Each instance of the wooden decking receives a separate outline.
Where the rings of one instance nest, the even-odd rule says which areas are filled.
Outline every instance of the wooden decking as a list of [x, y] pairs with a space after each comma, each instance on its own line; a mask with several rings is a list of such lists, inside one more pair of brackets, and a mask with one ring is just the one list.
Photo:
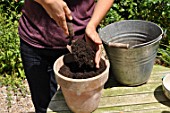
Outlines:
[[[145, 84], [138, 86], [132, 87], [124, 86], [119, 84], [111, 77], [106, 84], [104, 90], [103, 90], [101, 99], [99, 104], [98, 109], [95, 110], [94, 113], [170, 113], [170, 100], [167, 99], [164, 95], [162, 89], [162, 77], [168, 74], [170, 74], [170, 68], [166, 68], [161, 66], [156, 65], [155, 64], [150, 78], [148, 82]], [[49, 107], [47, 113], [71, 113], [71, 112], [67, 106], [64, 99], [62, 94], [59, 90], [52, 99], [49, 105]]]

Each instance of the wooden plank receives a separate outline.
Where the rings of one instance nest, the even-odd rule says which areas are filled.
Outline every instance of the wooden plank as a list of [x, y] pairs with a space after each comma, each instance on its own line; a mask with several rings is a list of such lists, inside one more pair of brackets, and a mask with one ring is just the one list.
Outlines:
[[[170, 74], [170, 69], [157, 65], [155, 65], [152, 72], [151, 76], [148, 82], [145, 84], [139, 86], [131, 87], [121, 85], [117, 83], [112, 77], [110, 83], [106, 84], [105, 88], [102, 93], [102, 97], [100, 101], [98, 109], [93, 113], [121, 113], [119, 112], [126, 113], [153, 113], [170, 113], [170, 102], [164, 95], [162, 89], [162, 77], [168, 74]], [[47, 113], [71, 113], [71, 112], [67, 106], [61, 91], [58, 91], [51, 101], [48, 108]]]
[[[98, 109], [94, 112], [92, 113], [170, 113], [169, 108], [159, 108], [159, 105], [158, 108], [150, 109], [141, 110], [131, 111], [118, 111], [110, 109], [104, 109], [100, 110]], [[70, 111], [59, 111], [55, 112], [53, 111], [48, 111], [48, 113], [74, 113]]]
[[102, 93], [103, 93], [102, 96], [102, 97], [106, 97], [109, 96], [107, 97], [113, 96], [126, 95], [131, 94], [146, 93], [148, 92], [149, 93], [151, 92], [162, 91], [162, 83], [157, 83], [153, 84], [146, 84], [141, 86], [135, 87], [124, 87], [126, 86], [119, 87], [115, 87], [107, 89], [104, 89]]
[[[163, 70], [161, 69], [161, 72], [160, 72], [153, 75], [153, 73], [151, 76], [148, 82], [145, 84], [139, 86], [131, 87], [124, 86], [120, 84], [116, 83], [112, 83], [115, 85], [113, 87], [109, 88], [105, 88], [103, 91], [103, 96], [113, 96], [126, 94], [139, 93], [152, 92], [156, 89], [157, 90], [162, 91], [162, 77], [168, 74], [170, 74], [170, 71], [164, 72], [162, 72]], [[64, 98], [60, 90], [57, 95], [57, 98], [53, 98], [52, 100], [63, 100]], [[112, 81], [115, 82], [115, 80]], [[110, 82], [112, 82], [111, 80]], [[120, 89], [121, 87], [121, 91]]]
[[[99, 108], [93, 112], [96, 113], [113, 113], [117, 112], [121, 113], [121, 112], [125, 113], [126, 112], [134, 112], [139, 113], [136, 111], [144, 111], [142, 112], [152, 110], [158, 111], [159, 109], [159, 113], [162, 113], [160, 112], [162, 109], [166, 110], [170, 110], [170, 108], [167, 106], [170, 106], [170, 103], [168, 102], [164, 102], [163, 104], [157, 103], [153, 103], [143, 104], [135, 105], [119, 106], [113, 107]], [[153, 113], [155, 113], [154, 111]]]
[[105, 89], [103, 91], [103, 95], [101, 96], [109, 96], [124, 95], [128, 94], [141, 93], [153, 92], [158, 91], [162, 91], [162, 77], [168, 74], [170, 74], [170, 71], [166, 72], [162, 72], [158, 74], [152, 74], [148, 82], [145, 84], [138, 86], [132, 87], [124, 86], [120, 84], [114, 83], [115, 81], [113, 80], [108, 82], [113, 82], [113, 84], [109, 83], [110, 86], [108, 87], [109, 86], [105, 87]]
[[[99, 108], [103, 108], [102, 109], [107, 111], [108, 110], [104, 108], [111, 108], [114, 110], [118, 110], [118, 108], [124, 109], [126, 112], [128, 108], [129, 109], [133, 110], [132, 111], [136, 110], [137, 107], [134, 107], [136, 104], [136, 106], [140, 106], [142, 108], [149, 109], [149, 106], [146, 104], [153, 103], [157, 103], [152, 106], [150, 105], [151, 108], [155, 108], [155, 105], [163, 106], [165, 104], [161, 104], [164, 103], [169, 102], [169, 104], [166, 104], [170, 106], [170, 101], [166, 98], [165, 97], [162, 91], [156, 91], [158, 92], [143, 93], [133, 94], [129, 94], [117, 96], [112, 96], [102, 97], [100, 101]], [[55, 111], [69, 110], [64, 100], [63, 101], [59, 101], [53, 100], [51, 103], [51, 109], [53, 109]], [[130, 104], [131, 106], [133, 105], [133, 107], [131, 107], [130, 109]], [[112, 109], [108, 109], [110, 110]], [[121, 106], [123, 107], [120, 107]]]
[[152, 93], [142, 93], [138, 94], [124, 95], [120, 96], [110, 97], [101, 98], [99, 106], [100, 108], [103, 107], [113, 107], [118, 106], [133, 105], [144, 104], [149, 103], [164, 102], [170, 102], [163, 94], [162, 92], [158, 92], [154, 93], [150, 92]]
[[[102, 97], [106, 97], [109, 96], [107, 97], [122, 95], [134, 94], [137, 93], [135, 94], [141, 93], [145, 93], [149, 92], [147, 93], [151, 92], [162, 91], [162, 83], [157, 83], [153, 84], [147, 84], [135, 87], [125, 87], [127, 86], [115, 87], [111, 88], [103, 89], [102, 93]], [[51, 99], [54, 100], [59, 101], [64, 100], [64, 98], [61, 91], [59, 91], [59, 93], [58, 91], [56, 95], [58, 96], [55, 96]], [[121, 87], [121, 91], [120, 89]]]
[[64, 100], [62, 101], [57, 101], [53, 100], [55, 101], [51, 101], [50, 105], [49, 103], [48, 111], [57, 111], [55, 112], [60, 111], [69, 111], [69, 109], [65, 101]]
[[51, 101], [55, 100], [56, 101], [60, 101], [64, 100], [64, 98], [62, 92], [63, 91], [57, 91], [56, 93], [51, 100]]
[[[170, 68], [166, 69], [168, 68], [165, 67], [165, 71], [163, 71], [164, 68], [161, 67], [161, 69], [157, 68], [160, 66], [154, 66], [154, 71], [152, 72], [150, 77], [148, 81], [147, 80], [147, 84], [157, 83], [161, 83], [162, 81], [163, 76], [170, 74]], [[110, 88], [119, 86], [123, 86], [122, 85], [118, 83], [114, 77], [115, 76], [110, 75], [109, 78], [109, 79], [105, 85], [105, 88]]]
[[153, 73], [163, 72], [170, 71], [170, 68], [158, 65], [154, 65], [152, 70], [152, 74]]
[[[155, 110], [155, 112], [152, 113], [155, 113], [157, 111], [160, 111], [161, 109], [165, 109], [170, 111], [170, 101], [167, 101], [167, 99], [159, 95], [158, 93], [156, 98], [159, 98], [159, 102], [154, 98], [152, 94], [141, 94], [139, 95], [128, 95], [121, 97], [122, 96], [117, 97], [101, 98], [101, 101], [99, 107], [94, 113], [102, 113], [119, 112], [125, 112], [142, 111], [146, 111]], [[69, 109], [66, 104], [65, 101], [53, 101], [51, 104], [51, 111], [56, 111], [56, 113], [70, 113]], [[160, 109], [156, 110], [155, 109], [159, 108]], [[49, 109], [48, 111], [50, 111], [50, 106]], [[133, 96], [133, 100], [132, 98]]]
[[[140, 113], [138, 112], [143, 113], [164, 113], [163, 111], [168, 111], [166, 112], [165, 113], [169, 113], [170, 111], [170, 107], [168, 106], [170, 106], [169, 102], [162, 102], [162, 104], [158, 103], [154, 103], [144, 104], [136, 105], [120, 106], [110, 107], [100, 108], [100, 107], [93, 112], [94, 113], [124, 113], [128, 112], [133, 113]], [[65, 108], [61, 110], [60, 108], [60, 110], [55, 108], [57, 107], [55, 106], [54, 105], [51, 111], [49, 107], [48, 109], [48, 113], [72, 113], [67, 107], [67, 110], [65, 105]]]
[[[147, 84], [150, 83], [155, 83], [162, 82], [162, 78], [167, 75], [170, 74], [170, 69], [167, 71], [159, 71], [158, 69], [158, 72], [152, 72], [150, 77], [147, 83]], [[109, 79], [105, 85], [106, 88], [111, 87], [117, 86], [121, 86], [122, 85], [118, 83], [114, 77], [115, 76], [110, 75], [109, 78]]]
[[47, 113], [72, 113], [74, 112], [68, 111], [47, 111]]
[[138, 111], [128, 112], [126, 113], [170, 113], [169, 109], [162, 109], [156, 108], [158, 109], [152, 109], [143, 111], [142, 109], [142, 111]]

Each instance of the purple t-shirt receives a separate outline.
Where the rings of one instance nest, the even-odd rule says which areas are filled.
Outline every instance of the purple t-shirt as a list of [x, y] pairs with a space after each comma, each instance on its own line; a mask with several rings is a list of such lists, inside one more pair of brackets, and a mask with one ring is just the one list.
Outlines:
[[[51, 19], [41, 5], [34, 1], [30, 0], [25, 0], [25, 3], [22, 12], [23, 13], [19, 21], [19, 34], [22, 40], [35, 47], [40, 48], [50, 48], [54, 49], [55, 48], [65, 48], [68, 42], [68, 39], [65, 38], [67, 37], [63, 32], [63, 31], [56, 23], [53, 19]], [[94, 9], [95, 4], [94, 0], [63, 0], [65, 1], [72, 12], [73, 20], [73, 24], [75, 35], [74, 39], [75, 38], [83, 38], [84, 36], [85, 28], [91, 17]]]

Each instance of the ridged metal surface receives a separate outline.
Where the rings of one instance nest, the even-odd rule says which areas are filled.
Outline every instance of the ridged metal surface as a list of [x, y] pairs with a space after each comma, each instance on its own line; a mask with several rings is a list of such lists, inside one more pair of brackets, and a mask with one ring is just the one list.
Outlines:
[[[105, 49], [110, 62], [111, 67], [110, 68], [112, 77], [113, 76], [115, 76], [116, 80], [123, 84], [132, 86], [139, 85], [145, 83], [149, 79], [157, 53], [157, 50], [159, 46], [159, 42], [162, 37], [163, 32], [161, 28], [155, 24], [150, 22], [137, 20], [123, 20], [125, 21], [116, 22], [107, 26], [99, 31], [100, 38], [102, 39], [103, 43]], [[109, 41], [110, 42], [114, 42], [128, 44], [131, 46], [136, 46], [135, 48], [127, 49], [112, 47], [108, 46]]]

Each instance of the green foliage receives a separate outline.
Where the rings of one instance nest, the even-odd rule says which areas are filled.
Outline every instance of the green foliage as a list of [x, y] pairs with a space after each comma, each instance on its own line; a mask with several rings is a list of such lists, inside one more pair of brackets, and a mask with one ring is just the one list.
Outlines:
[[162, 49], [161, 47], [159, 50], [159, 54], [162, 54], [157, 57], [161, 58], [163, 61], [165, 66], [170, 66], [170, 51]]
[[109, 12], [106, 16], [105, 21], [104, 19], [103, 25], [107, 25], [116, 21], [132, 19], [136, 19], [145, 20], [151, 21], [159, 24], [163, 26], [161, 27], [169, 27], [170, 25], [170, 1], [168, 0], [115, 0], [115, 1], [112, 7]]
[[21, 60], [19, 48], [19, 44], [18, 27], [18, 20], [21, 14], [20, 12], [23, 4], [21, 1], [17, 3], [11, 0], [0, 0], [0, 63], [0, 86], [2, 85], [6, 85], [7, 87], [7, 98], [6, 96], [7, 104], [7, 108], [8, 110], [11, 106], [12, 97], [11, 99], [12, 93], [10, 92], [14, 92], [15, 95], [21, 94], [21, 95], [25, 96], [28, 92], [23, 83], [25, 78], [25, 77]]
[[[169, 59], [167, 63], [170, 67], [170, 64], [168, 63], [170, 60], [170, 55], [166, 53], [170, 51], [168, 48], [170, 47], [170, 8], [170, 0], [115, 0], [115, 1], [112, 7], [101, 24], [101, 27], [103, 27], [111, 23], [122, 20], [131, 20], [129, 19], [135, 20], [133, 19], [140, 20], [144, 20], [153, 22], [159, 25], [163, 28], [164, 31], [167, 30], [166, 35], [161, 41], [160, 48], [164, 50], [165, 51], [160, 50], [158, 51], [159, 59], [160, 57], [163, 62], [166, 59]], [[165, 58], [165, 54], [166, 54], [167, 57]]]
[[14, 1], [2, 0], [0, 2], [0, 25], [0, 63], [1, 61], [0, 68], [0, 85], [5, 85], [9, 87], [15, 92], [19, 91], [20, 90], [19, 88], [23, 87], [23, 79], [25, 79], [25, 77], [21, 60], [19, 48], [19, 44], [18, 27], [18, 20], [20, 16], [20, 11], [16, 8], [17, 4]]
[[20, 15], [18, 15], [20, 12], [22, 8], [24, 0], [20, 0], [19, 2], [15, 2], [14, 0], [0, 0], [0, 12], [3, 13], [3, 17], [4, 16], [11, 21], [14, 21], [19, 19]]

